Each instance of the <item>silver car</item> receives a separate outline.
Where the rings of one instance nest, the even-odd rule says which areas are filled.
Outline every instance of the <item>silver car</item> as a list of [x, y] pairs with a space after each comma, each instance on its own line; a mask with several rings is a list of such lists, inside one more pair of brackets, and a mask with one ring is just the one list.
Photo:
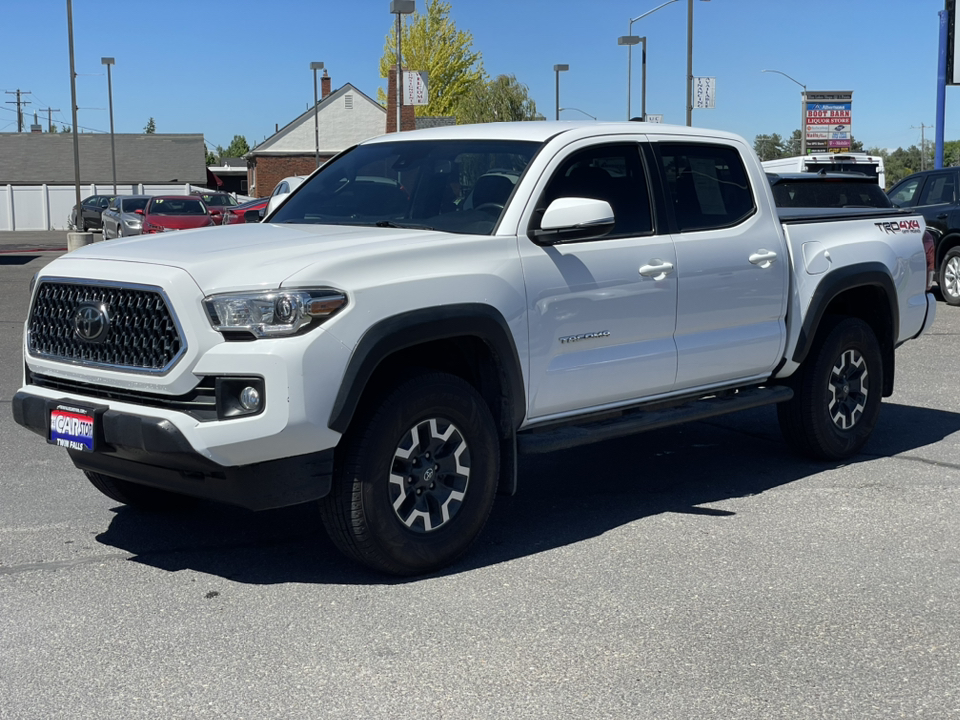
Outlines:
[[151, 196], [145, 195], [131, 195], [112, 198], [108, 206], [102, 213], [103, 236], [105, 240], [114, 238], [141, 234], [143, 210]]

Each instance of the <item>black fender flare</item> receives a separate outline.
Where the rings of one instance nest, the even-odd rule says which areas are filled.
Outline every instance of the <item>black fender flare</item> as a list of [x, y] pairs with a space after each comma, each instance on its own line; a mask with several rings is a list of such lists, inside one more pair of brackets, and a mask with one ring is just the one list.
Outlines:
[[358, 406], [362, 394], [373, 374], [384, 359], [398, 351], [431, 341], [461, 337], [476, 337], [488, 344], [500, 360], [504, 395], [509, 398], [512, 427], [508, 429], [513, 433], [525, 417], [526, 409], [525, 395], [520, 362], [513, 336], [506, 321], [500, 312], [491, 306], [480, 303], [463, 303], [408, 311], [379, 321], [373, 325], [363, 334], [349, 360], [329, 418], [328, 427], [340, 433], [346, 432]]
[[802, 325], [792, 359], [798, 363], [802, 363], [810, 351], [826, 310], [833, 301], [843, 292], [860, 287], [877, 287], [883, 291], [887, 299], [888, 307], [874, 309], [889, 312], [890, 338], [878, 337], [885, 367], [890, 371], [884, 374], [885, 396], [892, 392], [894, 360], [894, 352], [899, 334], [899, 318], [898, 297], [893, 279], [887, 267], [879, 262], [865, 262], [839, 268], [826, 274], [815, 290]]

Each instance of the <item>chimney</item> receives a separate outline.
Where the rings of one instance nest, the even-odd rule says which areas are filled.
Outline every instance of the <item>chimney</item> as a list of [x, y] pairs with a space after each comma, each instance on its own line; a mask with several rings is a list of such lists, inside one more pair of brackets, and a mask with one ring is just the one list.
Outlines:
[[331, 80], [326, 69], [324, 69], [323, 74], [321, 78], [321, 94], [320, 99], [322, 100], [327, 98], [331, 93]]
[[[387, 97], [388, 101], [387, 106], [387, 112], [385, 124], [385, 132], [388, 133], [396, 132], [396, 67], [392, 66], [389, 72], [388, 81]], [[415, 109], [414, 105], [408, 105], [404, 104], [401, 108], [401, 131], [412, 130], [416, 128]]]

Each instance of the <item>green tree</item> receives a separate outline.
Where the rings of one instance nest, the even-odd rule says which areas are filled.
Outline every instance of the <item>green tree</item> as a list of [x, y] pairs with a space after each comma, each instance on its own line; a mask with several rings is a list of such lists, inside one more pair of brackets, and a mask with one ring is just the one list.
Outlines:
[[[440, 0], [426, 0], [426, 14], [414, 13], [408, 21], [405, 17], [401, 31], [403, 63], [406, 69], [428, 73], [428, 104], [416, 107], [417, 116], [457, 116], [461, 104], [486, 78], [482, 63], [481, 53], [472, 49], [473, 38], [471, 33], [459, 30], [450, 18], [451, 3]], [[380, 61], [380, 77], [388, 77], [390, 69], [396, 67], [396, 31], [395, 26], [385, 40], [384, 53]], [[378, 101], [386, 105], [386, 91], [382, 88], [378, 90]]]
[[505, 121], [535, 121], [546, 119], [537, 110], [535, 102], [529, 95], [529, 88], [518, 81], [514, 75], [500, 75], [490, 81], [478, 84], [462, 99], [457, 117], [459, 123], [479, 123]]
[[205, 157], [205, 164], [208, 166], [215, 166], [219, 164], [219, 161], [217, 156], [213, 151], [207, 150]]
[[154, 134], [156, 131], [156, 127], [155, 122], [153, 117], [150, 117], [144, 129], [144, 134]]
[[221, 157], [241, 157], [251, 150], [245, 137], [241, 135], [235, 135], [229, 146], [227, 147], [225, 151], [218, 147]]
[[802, 144], [801, 129], [795, 129], [788, 140], [784, 142], [782, 157], [794, 157], [802, 154]]
[[779, 134], [775, 133], [771, 135], [756, 135], [754, 143], [754, 149], [761, 161], [776, 159], [780, 157], [784, 157], [784, 144], [783, 140]]

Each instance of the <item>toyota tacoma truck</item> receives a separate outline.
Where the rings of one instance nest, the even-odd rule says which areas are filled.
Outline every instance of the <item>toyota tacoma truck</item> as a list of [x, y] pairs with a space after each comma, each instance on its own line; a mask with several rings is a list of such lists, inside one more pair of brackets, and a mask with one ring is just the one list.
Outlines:
[[261, 222], [121, 240], [84, 247], [49, 263], [34, 279], [24, 338], [24, 378], [12, 404], [15, 420], [65, 451], [96, 488], [117, 502], [159, 510], [198, 497], [258, 510], [314, 501], [333, 542], [350, 557], [383, 573], [424, 574], [455, 561], [481, 532], [496, 496], [517, 491], [517, 454], [545, 452], [773, 403], [788, 446], [817, 459], [842, 460], [861, 450], [877, 421], [882, 398], [893, 392], [896, 347], [929, 329], [936, 313], [922, 217], [895, 209], [776, 208], [765, 173], [749, 144], [732, 133], [648, 124], [528, 122], [449, 127], [382, 136], [360, 143], [323, 165]]

